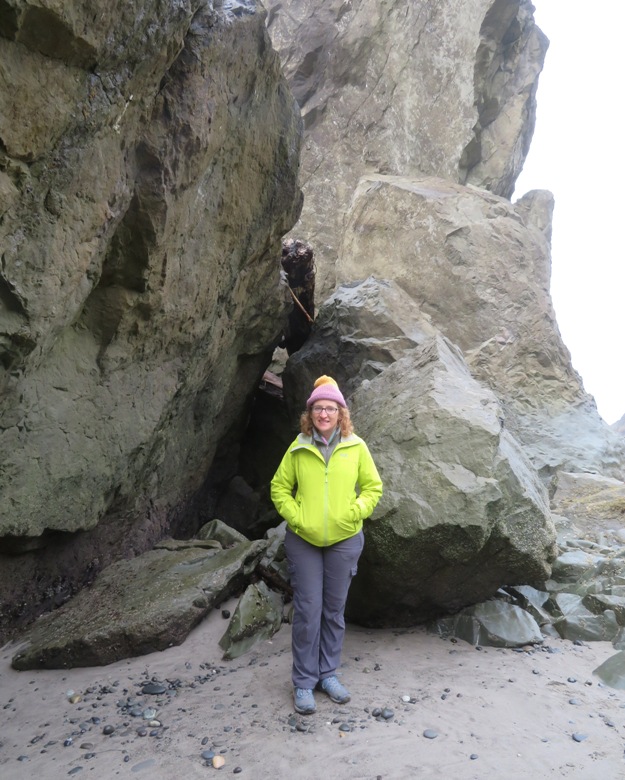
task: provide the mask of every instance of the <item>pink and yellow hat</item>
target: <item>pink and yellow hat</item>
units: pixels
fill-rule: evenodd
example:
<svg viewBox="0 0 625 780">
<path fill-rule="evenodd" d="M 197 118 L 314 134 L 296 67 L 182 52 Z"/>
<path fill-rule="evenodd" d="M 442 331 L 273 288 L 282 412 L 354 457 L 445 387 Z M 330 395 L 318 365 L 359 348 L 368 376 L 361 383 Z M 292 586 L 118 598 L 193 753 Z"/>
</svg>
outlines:
<svg viewBox="0 0 625 780">
<path fill-rule="evenodd" d="M 307 407 L 320 400 L 328 400 L 333 401 L 345 408 L 348 407 L 336 381 L 331 377 L 326 375 L 322 375 L 315 381 L 313 390 L 307 401 Z"/>
</svg>

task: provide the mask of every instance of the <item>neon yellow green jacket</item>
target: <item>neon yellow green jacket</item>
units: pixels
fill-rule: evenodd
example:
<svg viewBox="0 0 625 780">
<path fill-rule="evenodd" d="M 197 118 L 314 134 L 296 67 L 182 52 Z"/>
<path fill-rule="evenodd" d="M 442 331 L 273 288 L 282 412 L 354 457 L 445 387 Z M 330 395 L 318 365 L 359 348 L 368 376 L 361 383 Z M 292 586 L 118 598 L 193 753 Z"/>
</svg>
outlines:
<svg viewBox="0 0 625 780">
<path fill-rule="evenodd" d="M 287 522 L 290 529 L 315 546 L 328 546 L 352 536 L 360 531 L 364 519 L 370 516 L 382 494 L 382 482 L 366 443 L 354 433 L 346 437 L 337 444 L 326 465 L 324 458 L 310 436 L 300 434 L 288 449 L 271 483 L 271 498 L 278 512 Z"/>
</svg>

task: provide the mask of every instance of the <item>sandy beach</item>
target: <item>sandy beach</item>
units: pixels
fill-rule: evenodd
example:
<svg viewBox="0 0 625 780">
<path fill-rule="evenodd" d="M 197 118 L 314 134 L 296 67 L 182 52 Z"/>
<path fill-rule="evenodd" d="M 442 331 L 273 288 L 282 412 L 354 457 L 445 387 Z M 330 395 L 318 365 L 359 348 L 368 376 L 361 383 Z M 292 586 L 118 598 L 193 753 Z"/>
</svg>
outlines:
<svg viewBox="0 0 625 780">
<path fill-rule="evenodd" d="M 191 633 L 184 645 L 103 667 L 17 672 L 9 667 L 16 645 L 6 645 L 0 653 L 0 776 L 5 780 L 48 780 L 69 776 L 106 778 L 145 776 L 155 780 L 209 777 L 216 772 L 263 780 L 271 778 L 336 778 L 356 780 L 444 777 L 467 780 L 561 777 L 589 780 L 625 777 L 625 693 L 602 685 L 592 670 L 616 652 L 609 643 L 576 644 L 551 638 L 541 647 L 518 650 L 476 647 L 431 635 L 422 627 L 400 630 L 371 630 L 349 626 L 340 677 L 352 692 L 352 702 L 339 707 L 317 692 L 317 713 L 302 717 L 293 711 L 290 680 L 290 629 L 286 624 L 275 636 L 234 661 L 222 661 L 218 642 L 227 624 L 218 609 Z M 144 694 L 141 688 L 150 680 L 164 684 L 165 694 Z M 226 760 L 220 769 L 213 768 L 211 752 Z M 129 714 L 133 705 L 140 715 Z"/>
</svg>

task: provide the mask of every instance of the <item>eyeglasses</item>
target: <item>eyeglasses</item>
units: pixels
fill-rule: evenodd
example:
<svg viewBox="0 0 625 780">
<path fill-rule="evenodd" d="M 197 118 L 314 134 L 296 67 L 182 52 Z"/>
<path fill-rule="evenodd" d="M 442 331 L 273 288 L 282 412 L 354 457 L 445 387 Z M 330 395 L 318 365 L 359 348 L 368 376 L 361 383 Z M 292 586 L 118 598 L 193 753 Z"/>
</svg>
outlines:
<svg viewBox="0 0 625 780">
<path fill-rule="evenodd" d="M 312 412 L 318 415 L 324 412 L 329 416 L 332 416 L 338 413 L 338 408 L 334 407 L 312 406 Z"/>
</svg>

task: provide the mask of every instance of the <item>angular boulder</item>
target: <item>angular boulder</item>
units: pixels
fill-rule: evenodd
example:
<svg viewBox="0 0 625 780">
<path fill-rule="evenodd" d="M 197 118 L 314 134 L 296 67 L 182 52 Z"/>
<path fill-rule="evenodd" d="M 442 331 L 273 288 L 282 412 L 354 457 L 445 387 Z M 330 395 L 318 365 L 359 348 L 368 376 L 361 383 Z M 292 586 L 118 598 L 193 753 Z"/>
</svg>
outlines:
<svg viewBox="0 0 625 780">
<path fill-rule="evenodd" d="M 473 376 L 493 389 L 506 409 L 507 427 L 518 437 L 538 470 L 550 477 L 557 469 L 598 471 L 621 479 L 625 472 L 625 443 L 599 416 L 594 400 L 585 391 L 558 330 L 550 294 L 550 231 L 553 200 L 549 192 L 535 191 L 513 205 L 504 198 L 483 190 L 432 177 L 372 175 L 363 176 L 356 189 L 345 222 L 345 233 L 336 267 L 337 280 L 343 283 L 372 276 L 397 282 L 445 336 L 462 349 Z"/>
<path fill-rule="evenodd" d="M 550 576 L 550 563 L 556 555 L 555 534 L 545 489 L 513 436 L 506 430 L 504 410 L 491 390 L 479 384 L 471 375 L 461 355 L 424 316 L 409 295 L 393 282 L 371 279 L 340 287 L 320 310 L 315 331 L 304 347 L 289 359 L 283 376 L 285 395 L 295 420 L 315 376 L 328 372 L 336 378 L 351 404 L 356 431 L 365 438 L 374 456 L 384 483 L 384 495 L 371 520 L 365 523 L 366 545 L 348 600 L 349 619 L 369 625 L 394 625 L 421 622 L 487 599 L 502 585 L 527 584 L 539 586 Z"/>
<path fill-rule="evenodd" d="M 119 561 L 103 571 L 92 587 L 84 589 L 67 604 L 36 622 L 13 657 L 12 667 L 19 670 L 42 668 L 65 668 L 105 665 L 124 658 L 146 654 L 181 644 L 190 632 L 212 609 L 241 588 L 261 557 L 267 545 L 264 541 L 244 542 L 225 550 L 207 548 L 207 542 L 199 541 L 196 546 L 188 542 L 180 549 L 156 549 L 128 561 Z"/>
<path fill-rule="evenodd" d="M 455 616 L 438 620 L 431 628 L 442 636 L 451 636 L 466 641 L 471 644 L 498 647 L 516 647 L 542 643 L 543 639 L 539 626 L 532 615 L 521 607 L 496 599 L 463 609 Z"/>
<path fill-rule="evenodd" d="M 219 641 L 219 645 L 224 652 L 223 659 L 232 660 L 247 652 L 260 641 L 270 639 L 280 628 L 282 624 L 283 599 L 279 594 L 269 589 L 264 581 L 249 585 L 239 601 L 226 631 Z"/>
<path fill-rule="evenodd" d="M 371 520 L 365 526 L 367 543 L 349 597 L 349 616 L 368 625 L 403 625 L 423 621 L 486 599 L 502 585 L 527 584 L 536 586 L 548 578 L 555 551 L 555 533 L 544 488 L 516 441 L 502 426 L 502 413 L 493 394 L 473 380 L 459 353 L 440 336 L 419 347 L 357 390 L 351 400 L 358 430 L 370 446 L 384 482 L 384 494 Z"/>
</svg>

